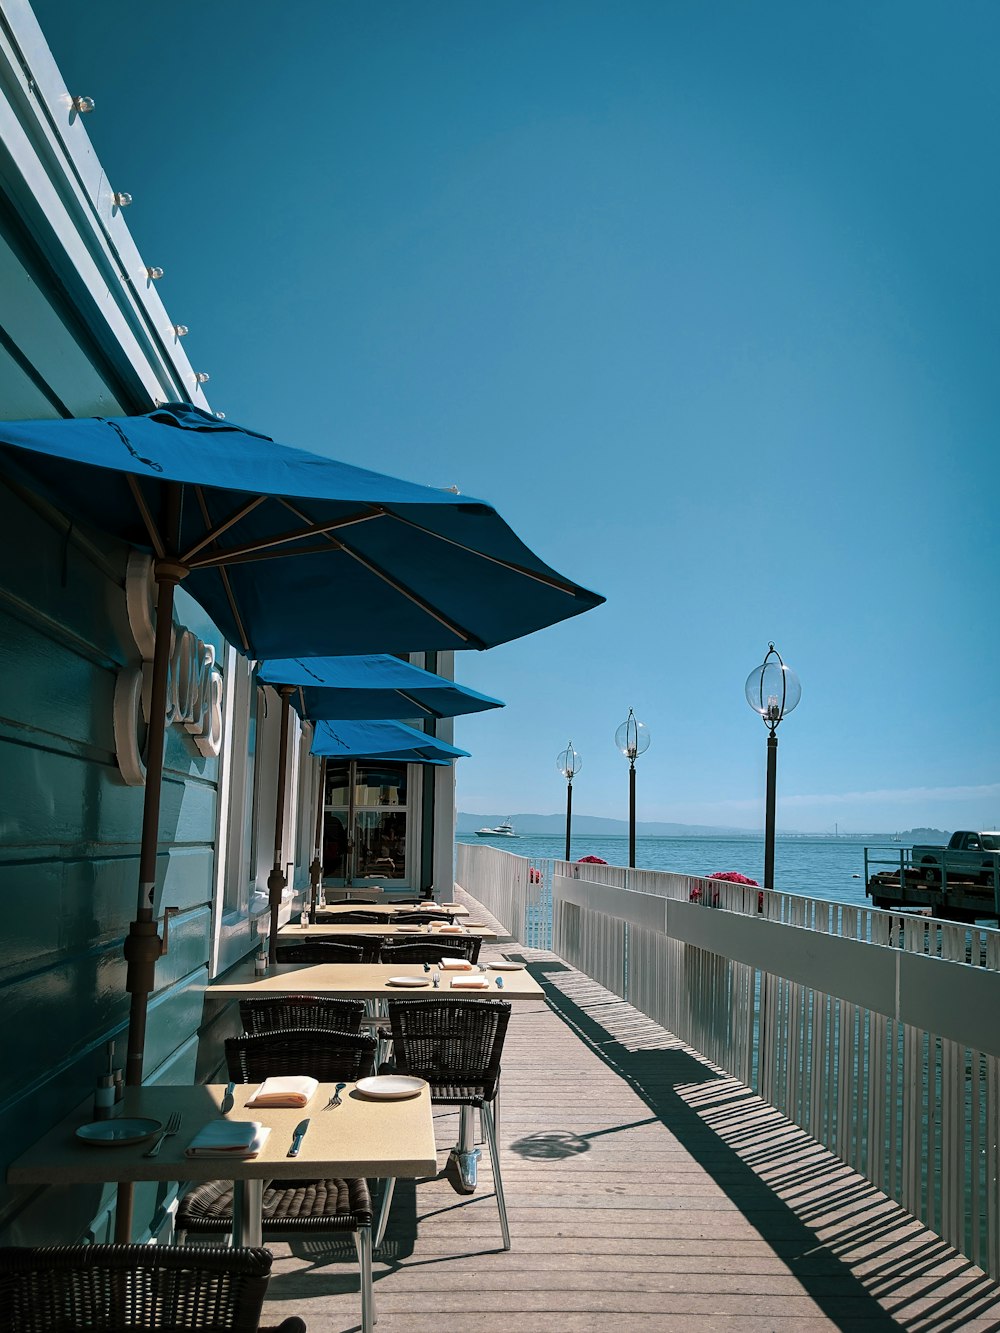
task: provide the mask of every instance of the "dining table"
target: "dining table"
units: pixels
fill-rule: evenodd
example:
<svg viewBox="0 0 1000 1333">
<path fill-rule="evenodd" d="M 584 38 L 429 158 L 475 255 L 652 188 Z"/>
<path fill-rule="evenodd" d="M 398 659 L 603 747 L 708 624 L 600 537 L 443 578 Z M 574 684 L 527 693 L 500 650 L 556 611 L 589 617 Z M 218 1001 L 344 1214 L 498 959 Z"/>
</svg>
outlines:
<svg viewBox="0 0 1000 1333">
<path fill-rule="evenodd" d="M 545 1000 L 542 988 L 523 965 L 498 961 L 480 968 L 456 970 L 432 968 L 425 972 L 422 964 L 360 964 L 356 963 L 290 964 L 271 964 L 263 975 L 257 975 L 252 961 L 241 963 L 206 987 L 205 999 L 236 1000 L 260 996 L 311 995 L 383 1000 L 392 997 L 437 997 L 447 995 L 451 998 L 490 997 L 512 1001 Z M 473 977 L 482 977 L 486 985 L 471 989 L 461 982 Z M 447 937 L 442 937 L 442 957 L 447 957 Z M 439 984 L 435 988 L 433 974 L 439 972 Z"/>
<path fill-rule="evenodd" d="M 147 1154 L 156 1137 L 152 1132 L 137 1141 L 112 1143 L 83 1139 L 77 1131 L 93 1122 L 93 1104 L 89 1098 L 7 1166 L 7 1183 L 12 1185 L 133 1183 L 155 1181 L 197 1183 L 224 1178 L 234 1180 L 234 1245 L 259 1246 L 262 1242 L 261 1208 L 265 1181 L 311 1178 L 416 1178 L 436 1174 L 437 1160 L 429 1090 L 426 1083 L 416 1095 L 388 1100 L 364 1094 L 354 1082 L 342 1085 L 340 1106 L 327 1107 L 338 1085 L 321 1083 L 305 1107 L 247 1107 L 259 1084 L 237 1085 L 229 1120 L 257 1121 L 271 1129 L 257 1157 L 211 1156 L 188 1157 L 185 1149 L 204 1126 L 222 1119 L 227 1086 L 151 1084 L 127 1088 L 112 1120 L 145 1120 L 165 1128 L 173 1115 L 180 1117 L 179 1130 L 164 1139 L 155 1157 Z M 310 1121 L 296 1156 L 288 1156 L 296 1129 L 306 1117 Z M 116 1240 L 127 1241 L 132 1237 L 116 1235 Z"/>
</svg>

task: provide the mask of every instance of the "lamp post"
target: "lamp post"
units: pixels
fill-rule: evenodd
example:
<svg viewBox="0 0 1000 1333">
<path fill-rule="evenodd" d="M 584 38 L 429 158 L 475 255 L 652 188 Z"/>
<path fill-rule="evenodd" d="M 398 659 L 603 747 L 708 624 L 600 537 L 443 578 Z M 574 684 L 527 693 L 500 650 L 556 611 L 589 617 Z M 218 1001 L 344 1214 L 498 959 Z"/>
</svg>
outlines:
<svg viewBox="0 0 1000 1333">
<path fill-rule="evenodd" d="M 747 678 L 745 692 L 748 703 L 762 718 L 769 731 L 767 748 L 764 887 L 773 890 L 777 743 L 776 729 L 783 717 L 797 706 L 801 696 L 801 686 L 797 676 L 783 661 L 773 644 L 769 642 L 769 650 L 762 664 L 754 669 Z"/>
<path fill-rule="evenodd" d="M 629 867 L 635 869 L 636 855 L 635 849 L 636 837 L 636 790 L 635 761 L 637 756 L 645 752 L 651 742 L 647 726 L 635 718 L 632 708 L 627 718 L 618 728 L 615 734 L 615 745 L 629 761 Z"/>
<path fill-rule="evenodd" d="M 571 843 L 572 789 L 573 776 L 582 769 L 582 757 L 574 750 L 571 740 L 565 749 L 557 756 L 556 765 L 567 781 L 565 860 L 569 862 Z"/>
</svg>

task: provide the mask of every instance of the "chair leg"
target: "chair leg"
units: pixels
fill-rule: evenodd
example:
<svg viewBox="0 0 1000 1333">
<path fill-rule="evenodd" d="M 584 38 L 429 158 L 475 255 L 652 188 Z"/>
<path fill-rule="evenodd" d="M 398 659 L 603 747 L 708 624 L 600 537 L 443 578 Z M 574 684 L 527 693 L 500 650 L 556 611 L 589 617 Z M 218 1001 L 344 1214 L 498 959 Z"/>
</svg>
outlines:
<svg viewBox="0 0 1000 1333">
<path fill-rule="evenodd" d="M 361 1293 L 362 1319 L 362 1333 L 372 1333 L 377 1317 L 374 1304 L 372 1266 L 372 1232 L 370 1224 L 361 1227 L 353 1234 L 359 1261 Z"/>
<path fill-rule="evenodd" d="M 387 1178 L 384 1183 L 384 1190 L 380 1205 L 374 1237 L 374 1249 L 379 1248 L 383 1241 L 396 1182 L 396 1178 Z"/>
<path fill-rule="evenodd" d="M 497 1144 L 497 1140 L 492 1108 L 484 1102 L 482 1112 L 485 1124 L 491 1157 L 504 1249 L 510 1251 L 511 1245 Z"/>
</svg>

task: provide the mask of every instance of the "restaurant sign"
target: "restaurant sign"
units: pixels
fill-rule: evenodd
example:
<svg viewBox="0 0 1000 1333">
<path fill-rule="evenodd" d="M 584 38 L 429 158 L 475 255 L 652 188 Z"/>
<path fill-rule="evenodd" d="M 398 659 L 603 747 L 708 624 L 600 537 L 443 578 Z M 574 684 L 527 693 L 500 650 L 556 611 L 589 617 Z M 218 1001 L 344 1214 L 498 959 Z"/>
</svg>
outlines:
<svg viewBox="0 0 1000 1333">
<path fill-rule="evenodd" d="M 117 761 L 126 784 L 137 786 L 145 785 L 146 772 L 140 733 L 148 719 L 152 662 L 154 652 L 156 587 L 151 557 L 135 551 L 130 555 L 126 575 L 126 602 L 129 625 L 142 662 L 139 666 L 122 668 L 117 677 L 114 700 L 114 730 Z M 222 735 L 222 675 L 215 662 L 215 646 L 203 642 L 190 630 L 176 624 L 172 626 L 168 674 L 166 721 L 184 726 L 201 755 L 210 758 L 220 755 Z"/>
</svg>

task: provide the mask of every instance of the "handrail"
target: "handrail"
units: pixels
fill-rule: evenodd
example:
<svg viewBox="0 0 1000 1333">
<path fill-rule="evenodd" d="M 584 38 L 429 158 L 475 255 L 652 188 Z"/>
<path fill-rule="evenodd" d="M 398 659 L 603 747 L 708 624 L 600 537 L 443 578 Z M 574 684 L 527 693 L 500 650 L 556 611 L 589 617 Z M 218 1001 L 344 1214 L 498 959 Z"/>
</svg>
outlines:
<svg viewBox="0 0 1000 1333">
<path fill-rule="evenodd" d="M 458 882 L 525 944 L 549 948 L 742 1081 L 994 1277 L 1000 1280 L 1000 1029 L 1000 931 L 690 876 L 564 862 L 532 863 L 497 848 L 459 845 Z"/>
</svg>

